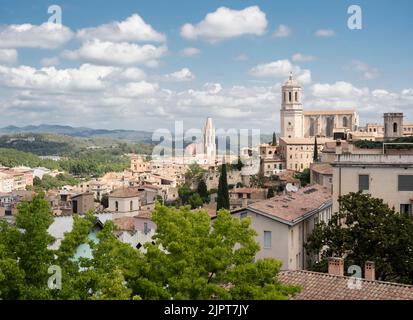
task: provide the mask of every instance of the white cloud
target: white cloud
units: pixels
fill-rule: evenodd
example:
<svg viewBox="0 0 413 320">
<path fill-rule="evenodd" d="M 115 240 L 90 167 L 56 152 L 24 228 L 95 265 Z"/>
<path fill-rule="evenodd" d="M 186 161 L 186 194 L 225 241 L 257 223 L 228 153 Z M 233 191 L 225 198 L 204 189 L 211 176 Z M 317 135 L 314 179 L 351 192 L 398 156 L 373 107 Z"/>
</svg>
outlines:
<svg viewBox="0 0 413 320">
<path fill-rule="evenodd" d="M 355 87 L 350 83 L 342 81 L 338 81 L 333 84 L 320 84 L 318 83 L 313 85 L 311 89 L 312 93 L 316 97 L 340 97 L 344 98 L 353 97 L 359 97 L 367 93 L 366 88 L 362 89 L 359 89 Z"/>
<path fill-rule="evenodd" d="M 306 55 L 299 53 L 297 53 L 292 56 L 292 61 L 297 62 L 310 62 L 316 60 L 316 57 L 314 56 Z"/>
<path fill-rule="evenodd" d="M 59 57 L 45 57 L 47 58 L 43 58 L 41 61 L 42 66 L 46 67 L 53 66 L 58 66 L 60 64 L 60 60 Z"/>
<path fill-rule="evenodd" d="M 291 72 L 293 72 L 298 81 L 303 84 L 307 84 L 311 83 L 311 74 L 310 70 L 302 69 L 298 66 L 294 65 L 288 60 L 284 59 L 285 60 L 279 60 L 264 64 L 260 64 L 256 66 L 249 70 L 249 74 L 255 77 L 266 77 L 287 78 Z"/>
<path fill-rule="evenodd" d="M 25 24 L 19 25 L 11 25 L 0 27 L 0 48 L 32 48 L 55 49 L 60 47 L 69 41 L 73 36 L 73 32 L 68 28 L 64 26 L 52 23 L 44 23 L 40 25 Z"/>
<path fill-rule="evenodd" d="M 183 49 L 180 53 L 181 55 L 187 57 L 191 57 L 199 54 L 202 52 L 197 48 L 190 47 Z"/>
<path fill-rule="evenodd" d="M 273 37 L 281 38 L 288 37 L 292 34 L 292 30 L 286 25 L 282 24 L 281 23 L 275 31 L 274 30 Z"/>
<path fill-rule="evenodd" d="M 167 74 L 161 77 L 161 80 L 167 81 L 182 82 L 186 82 L 191 81 L 195 79 L 195 75 L 187 68 L 184 68 L 180 70 L 169 74 Z"/>
<path fill-rule="evenodd" d="M 116 21 L 108 24 L 104 24 L 94 28 L 88 28 L 82 29 L 77 32 L 77 37 L 83 40 L 89 40 L 98 39 L 103 41 L 118 42 L 127 42 L 144 41 L 162 42 L 166 41 L 165 35 L 154 30 L 152 26 L 148 24 L 137 14 L 135 14 L 120 22 Z"/>
<path fill-rule="evenodd" d="M 241 54 L 237 56 L 233 59 L 236 61 L 246 61 L 248 60 L 248 56 L 245 54 Z"/>
<path fill-rule="evenodd" d="M 167 52 L 167 48 L 164 46 L 156 46 L 148 44 L 142 45 L 124 42 L 119 43 L 107 42 L 103 42 L 96 39 L 91 41 L 87 41 L 78 49 L 74 51 L 66 51 L 64 54 L 65 57 L 71 59 L 76 59 L 98 64 L 111 65 L 119 65 L 123 66 L 141 64 L 149 66 L 156 66 L 158 62 L 156 61 Z"/>
<path fill-rule="evenodd" d="M 120 88 L 118 92 L 120 96 L 128 97 L 131 98 L 135 98 L 154 94 L 159 88 L 158 84 L 144 81 L 129 83 L 125 86 Z"/>
<path fill-rule="evenodd" d="M 18 55 L 17 50 L 13 49 L 0 49 L 0 64 L 4 64 L 9 65 L 16 64 L 18 60 Z"/>
<path fill-rule="evenodd" d="M 0 66 L 0 85 L 13 88 L 39 90 L 47 90 L 53 95 L 54 91 L 83 90 L 97 90 L 105 88 L 104 78 L 111 74 L 115 69 L 111 67 L 97 66 L 85 64 L 76 69 L 57 69 L 54 67 L 46 67 L 38 69 L 27 66 L 12 67 L 6 67 Z"/>
<path fill-rule="evenodd" d="M 350 65 L 344 69 L 352 70 L 361 73 L 362 77 L 367 80 L 371 80 L 376 78 L 379 77 L 379 72 L 377 68 L 375 68 L 364 62 L 359 60 L 353 60 Z"/>
<path fill-rule="evenodd" d="M 187 23 L 181 27 L 181 36 L 192 41 L 199 38 L 205 39 L 210 42 L 216 42 L 224 40 L 224 39 L 237 37 L 248 34 L 261 35 L 265 33 L 268 24 L 265 13 L 261 11 L 258 6 L 253 6 L 240 10 L 234 10 L 224 7 L 218 8 L 215 12 L 209 13 L 206 16 L 202 21 L 195 25 Z"/>
<path fill-rule="evenodd" d="M 315 32 L 315 36 L 320 37 L 332 37 L 336 35 L 335 31 L 331 29 L 320 29 Z"/>
</svg>

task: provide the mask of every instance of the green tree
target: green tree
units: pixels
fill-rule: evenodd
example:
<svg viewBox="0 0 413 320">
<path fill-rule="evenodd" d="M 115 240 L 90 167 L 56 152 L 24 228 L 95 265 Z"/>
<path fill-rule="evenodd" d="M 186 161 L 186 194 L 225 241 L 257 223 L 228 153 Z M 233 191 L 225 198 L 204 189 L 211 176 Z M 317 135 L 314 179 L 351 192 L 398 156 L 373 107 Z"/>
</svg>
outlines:
<svg viewBox="0 0 413 320">
<path fill-rule="evenodd" d="M 315 137 L 314 144 L 313 157 L 313 161 L 316 162 L 318 161 L 318 150 L 317 137 Z"/>
<path fill-rule="evenodd" d="M 203 175 L 206 171 L 201 166 L 195 163 L 189 165 L 188 169 L 185 174 L 185 183 L 189 185 L 190 185 L 194 182 L 197 182 L 201 180 Z"/>
<path fill-rule="evenodd" d="M 103 195 L 102 196 L 100 201 L 101 205 L 105 208 L 108 208 L 109 204 L 108 196 L 109 195 L 105 194 Z"/>
<path fill-rule="evenodd" d="M 198 184 L 197 188 L 197 192 L 200 196 L 202 198 L 203 202 L 208 202 L 209 200 L 209 196 L 207 186 L 204 180 L 202 178 Z"/>
<path fill-rule="evenodd" d="M 304 187 L 309 184 L 310 184 L 311 177 L 311 173 L 309 168 L 305 168 L 302 172 L 296 174 L 295 177 L 300 180 L 302 186 Z"/>
<path fill-rule="evenodd" d="M 272 141 L 272 146 L 277 146 L 277 141 L 275 132 L 273 132 Z"/>
<path fill-rule="evenodd" d="M 321 251 L 321 259 L 312 266 L 314 270 L 326 269 L 328 257 L 337 256 L 345 256 L 345 263 L 363 266 L 366 261 L 375 261 L 377 279 L 385 281 L 395 281 L 413 284 L 413 222 L 409 214 L 398 214 L 380 199 L 373 198 L 369 195 L 358 192 L 339 197 L 339 213 L 333 215 L 328 224 L 322 223 L 316 226 L 309 238 L 306 247 L 310 255 L 316 255 Z"/>
<path fill-rule="evenodd" d="M 230 208 L 229 197 L 228 189 L 227 176 L 226 164 L 224 162 L 221 167 L 221 169 L 218 188 L 217 201 L 217 210 L 224 209 L 228 209 Z"/>
<path fill-rule="evenodd" d="M 267 196 L 268 200 L 269 198 L 273 198 L 274 196 L 274 189 L 273 188 L 269 188 L 268 191 Z"/>
<path fill-rule="evenodd" d="M 188 204 L 189 199 L 192 195 L 194 193 L 191 189 L 186 183 L 178 188 L 178 194 L 182 205 L 184 205 Z"/>
<path fill-rule="evenodd" d="M 198 193 L 193 193 L 188 200 L 188 204 L 190 205 L 192 209 L 196 209 L 197 208 L 202 207 L 203 203 L 204 203 L 203 200 Z"/>
<path fill-rule="evenodd" d="M 152 217 L 157 226 L 157 231 L 155 237 L 156 245 L 147 244 L 148 274 L 153 276 L 149 279 L 154 283 L 158 283 L 157 287 L 162 289 L 169 298 L 176 299 L 284 299 L 298 291 L 298 287 L 283 285 L 276 278 L 281 266 L 281 262 L 272 259 L 265 259 L 254 262 L 254 258 L 259 249 L 258 244 L 254 241 L 255 231 L 250 228 L 250 219 L 239 219 L 232 217 L 228 211 L 222 209 L 212 225 L 207 213 L 203 210 L 191 211 L 189 207 L 183 207 L 179 209 L 169 208 L 157 205 Z"/>
</svg>

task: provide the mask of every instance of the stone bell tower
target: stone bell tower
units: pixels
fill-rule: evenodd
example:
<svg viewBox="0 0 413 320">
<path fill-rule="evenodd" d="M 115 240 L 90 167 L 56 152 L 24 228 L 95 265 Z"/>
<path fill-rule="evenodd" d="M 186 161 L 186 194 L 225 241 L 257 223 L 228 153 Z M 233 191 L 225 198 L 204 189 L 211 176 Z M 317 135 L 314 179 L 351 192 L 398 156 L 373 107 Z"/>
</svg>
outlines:
<svg viewBox="0 0 413 320">
<path fill-rule="evenodd" d="M 300 138 L 304 137 L 304 120 L 302 102 L 302 93 L 301 87 L 297 80 L 294 79 L 292 73 L 291 73 L 289 78 L 282 87 L 282 99 L 280 115 L 281 133 L 281 137 L 288 138 Z"/>
</svg>

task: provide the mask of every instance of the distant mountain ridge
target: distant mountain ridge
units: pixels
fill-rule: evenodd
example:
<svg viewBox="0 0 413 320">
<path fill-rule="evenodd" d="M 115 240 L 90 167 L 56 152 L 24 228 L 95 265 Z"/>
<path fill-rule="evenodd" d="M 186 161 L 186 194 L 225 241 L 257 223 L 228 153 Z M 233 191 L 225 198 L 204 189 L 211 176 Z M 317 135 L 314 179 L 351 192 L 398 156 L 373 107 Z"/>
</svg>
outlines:
<svg viewBox="0 0 413 320">
<path fill-rule="evenodd" d="M 39 125 L 31 125 L 22 127 L 12 126 L 8 126 L 0 129 L 0 135 L 24 133 L 44 133 L 65 135 L 82 138 L 98 138 L 98 137 L 132 141 L 146 143 L 151 143 L 152 137 L 152 132 L 146 131 L 125 130 L 119 129 L 115 130 L 103 129 L 93 129 L 85 127 L 75 127 L 59 125 L 52 125 L 43 124 Z"/>
</svg>

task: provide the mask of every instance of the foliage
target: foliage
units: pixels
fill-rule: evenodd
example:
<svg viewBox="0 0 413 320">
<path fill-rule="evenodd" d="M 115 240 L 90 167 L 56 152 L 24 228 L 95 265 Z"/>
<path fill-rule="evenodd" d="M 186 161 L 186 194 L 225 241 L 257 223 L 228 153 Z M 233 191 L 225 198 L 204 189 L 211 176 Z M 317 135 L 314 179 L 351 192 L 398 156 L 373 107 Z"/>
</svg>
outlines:
<svg viewBox="0 0 413 320">
<path fill-rule="evenodd" d="M 339 197 L 340 208 L 338 213 L 333 215 L 328 224 L 322 223 L 318 224 L 309 238 L 306 247 L 309 253 L 314 255 L 321 251 L 321 258 L 318 264 L 326 269 L 328 257 L 337 256 L 345 256 L 345 263 L 363 266 L 366 261 L 374 261 L 376 266 L 376 278 L 385 281 L 396 281 L 413 284 L 413 222 L 409 214 L 398 214 L 380 199 L 373 198 L 369 195 L 358 192 Z M 320 270 L 321 268 L 314 264 L 313 269 Z"/>
<path fill-rule="evenodd" d="M 201 198 L 202 198 L 203 202 L 209 202 L 209 196 L 207 186 L 204 180 L 203 179 L 199 181 L 197 188 L 197 192 Z"/>
<path fill-rule="evenodd" d="M 196 209 L 202 207 L 202 206 L 204 202 L 203 200 L 198 193 L 193 193 L 188 200 L 188 204 L 190 205 L 192 209 Z"/>
<path fill-rule="evenodd" d="M 275 132 L 273 132 L 272 141 L 272 146 L 277 146 L 277 141 Z"/>
<path fill-rule="evenodd" d="M 310 169 L 307 168 L 302 171 L 304 172 L 297 173 L 295 174 L 295 178 L 299 179 L 301 183 L 302 186 L 304 187 L 309 184 L 310 184 L 310 173 L 311 175 Z"/>
<path fill-rule="evenodd" d="M 79 180 L 67 174 L 59 174 L 55 177 L 48 175 L 43 175 L 42 179 L 35 177 L 33 180 L 33 186 L 38 190 L 48 190 L 53 189 L 60 188 L 66 185 L 71 185 L 71 186 L 79 184 Z"/>
<path fill-rule="evenodd" d="M 217 210 L 224 209 L 230 209 L 229 196 L 227 178 L 227 176 L 226 163 L 222 164 L 221 169 L 218 187 L 217 202 Z"/>
<path fill-rule="evenodd" d="M 185 183 L 189 185 L 193 184 L 191 183 L 196 183 L 200 181 L 201 180 L 203 175 L 206 171 L 199 165 L 195 163 L 189 165 L 188 169 L 185 174 Z"/>
<path fill-rule="evenodd" d="M 317 137 L 315 137 L 314 144 L 313 157 L 313 161 L 316 162 L 318 161 L 318 148 Z"/>
<path fill-rule="evenodd" d="M 268 200 L 269 198 L 273 198 L 275 196 L 274 194 L 274 190 L 273 188 L 269 188 L 268 191 L 267 196 Z"/>
<path fill-rule="evenodd" d="M 109 204 L 108 196 L 109 195 L 106 194 L 102 195 L 100 202 L 100 203 L 103 207 L 104 208 L 108 208 Z"/>
<path fill-rule="evenodd" d="M 358 140 L 354 142 L 354 145 L 359 148 L 366 149 L 380 149 L 383 147 L 383 141 Z M 404 137 L 400 137 L 395 139 L 384 141 L 384 142 L 397 143 L 413 143 L 413 136 L 408 136 Z M 386 149 L 412 149 L 413 145 L 388 145 L 387 144 Z"/>
<path fill-rule="evenodd" d="M 285 299 L 299 291 L 298 287 L 282 284 L 276 279 L 282 263 L 273 259 L 254 260 L 259 247 L 254 239 L 255 231 L 250 228 L 251 219 L 240 219 L 232 217 L 228 211 L 220 211 L 212 225 L 209 215 L 203 210 L 193 211 L 188 207 L 170 208 L 157 204 L 152 219 L 158 225 L 153 243 L 144 244 L 147 250 L 145 254 L 118 239 L 115 234 L 115 225 L 108 220 L 101 229 L 96 222 L 96 218 L 89 212 L 84 217 L 74 216 L 72 231 L 66 233 L 57 251 L 49 248 L 54 239 L 47 232 L 52 220 L 47 201 L 40 195 L 36 195 L 31 202 L 24 202 L 20 205 L 16 220 L 16 227 L 0 220 L 0 299 L 40 299 L 91 300 L 169 299 Z M 48 268 L 52 265 L 58 265 L 62 271 L 62 290 L 48 289 Z M 92 258 L 73 258 L 80 244 L 88 244 L 92 250 Z M 99 230 L 97 234 L 98 241 L 89 240 L 89 234 L 94 229 Z"/>
</svg>

